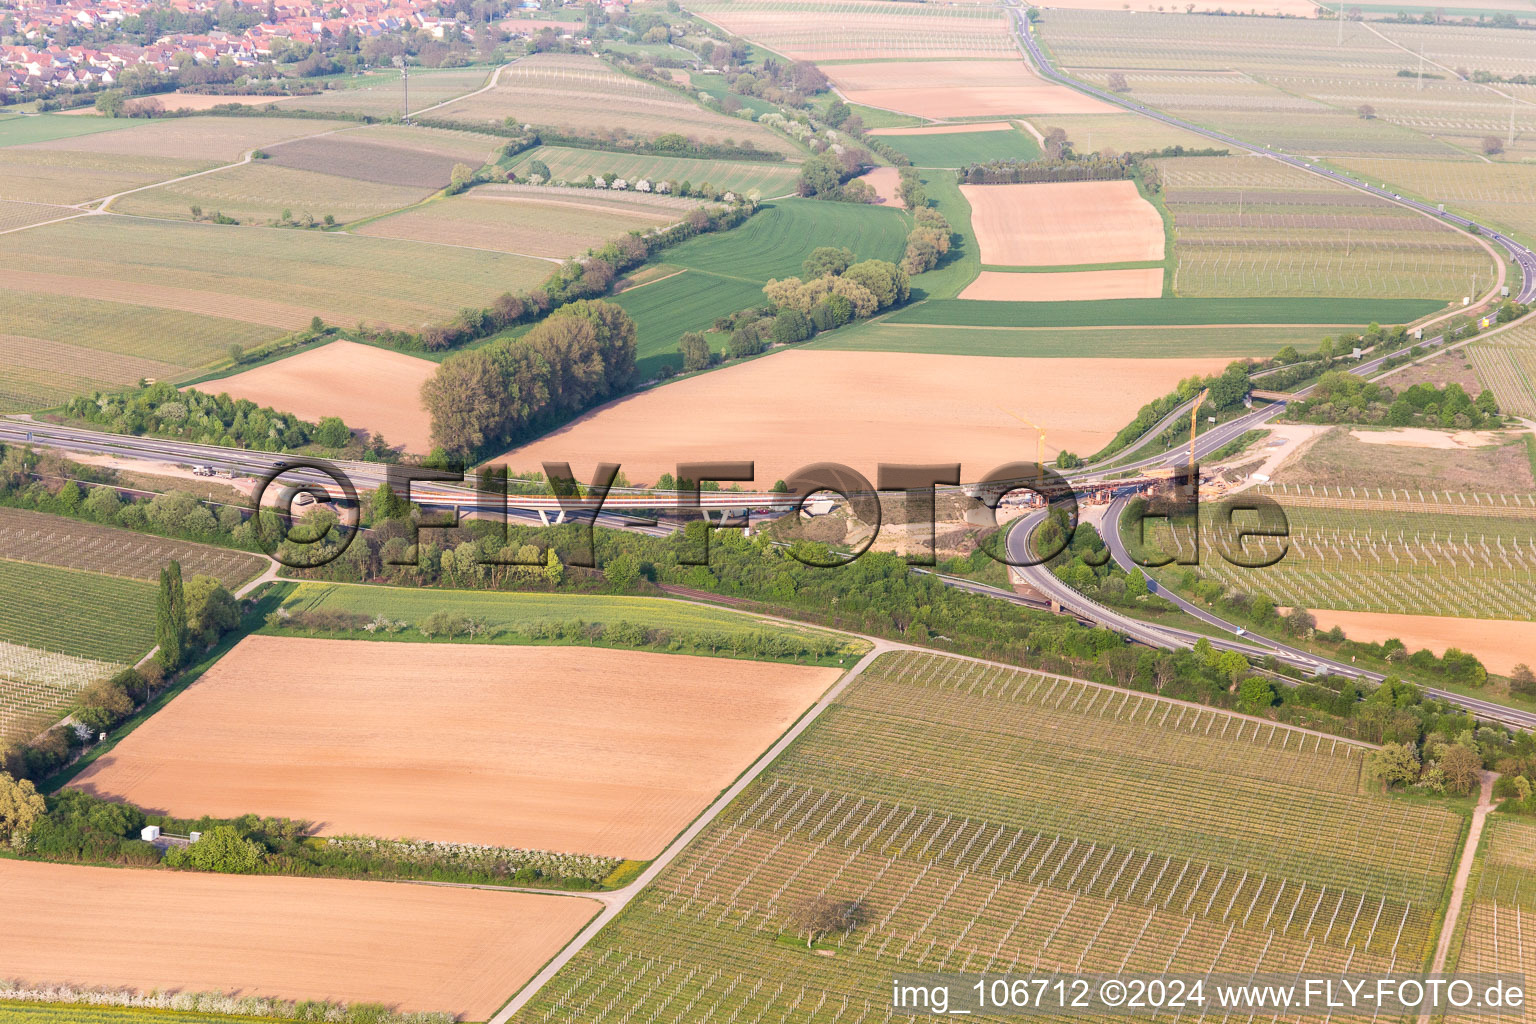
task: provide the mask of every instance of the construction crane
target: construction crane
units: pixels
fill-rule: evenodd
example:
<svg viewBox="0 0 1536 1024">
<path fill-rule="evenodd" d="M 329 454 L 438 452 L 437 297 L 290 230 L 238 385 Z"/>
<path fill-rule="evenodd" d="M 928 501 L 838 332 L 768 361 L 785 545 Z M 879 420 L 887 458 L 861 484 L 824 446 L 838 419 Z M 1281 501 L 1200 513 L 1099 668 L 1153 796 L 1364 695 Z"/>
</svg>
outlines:
<svg viewBox="0 0 1536 1024">
<path fill-rule="evenodd" d="M 1044 454 L 1046 431 L 1031 421 L 1011 411 L 999 409 L 1007 414 L 1029 426 L 1037 432 L 1037 453 L 1036 464 L 1041 468 L 1040 473 L 1043 477 L 1043 469 L 1045 462 Z"/>
<path fill-rule="evenodd" d="M 1189 469 L 1191 478 L 1190 485 L 1192 491 L 1198 490 L 1198 479 L 1196 475 L 1196 462 L 1195 449 L 1197 434 L 1198 412 L 1208 396 L 1210 389 L 1203 389 L 1197 397 L 1191 409 L 1190 418 Z"/>
</svg>

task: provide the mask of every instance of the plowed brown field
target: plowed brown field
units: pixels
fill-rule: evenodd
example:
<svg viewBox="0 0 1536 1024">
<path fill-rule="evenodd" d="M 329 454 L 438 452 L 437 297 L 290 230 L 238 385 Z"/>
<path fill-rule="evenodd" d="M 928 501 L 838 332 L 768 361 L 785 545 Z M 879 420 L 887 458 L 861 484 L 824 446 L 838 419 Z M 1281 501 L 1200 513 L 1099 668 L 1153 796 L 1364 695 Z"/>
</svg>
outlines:
<svg viewBox="0 0 1536 1024">
<path fill-rule="evenodd" d="M 89 791 L 176 813 L 230 815 L 253 812 L 311 820 L 323 831 L 527 847 L 638 858 L 652 857 L 767 747 L 839 674 L 835 669 L 575 647 L 535 647 L 322 640 L 253 636 L 78 778 L 76 785 Z"/>
<path fill-rule="evenodd" d="M 0 930 L 0 961 L 7 977 L 35 984 L 57 983 L 148 990 L 220 991 L 285 998 L 384 1003 L 405 1011 L 445 1011 L 484 1021 L 600 909 L 595 901 L 570 897 L 342 880 L 116 869 L 0 860 L 0 892 L 5 893 L 6 928 Z M 63 928 L 59 914 L 64 905 L 70 908 Z"/>
<path fill-rule="evenodd" d="M 400 353 L 342 340 L 226 378 L 197 385 L 200 390 L 246 399 L 314 421 L 327 416 L 339 416 L 350 426 L 381 435 L 392 445 L 403 445 L 408 452 L 423 453 L 430 451 L 430 417 L 420 400 L 421 385 L 436 372 L 438 363 Z"/>
<path fill-rule="evenodd" d="M 1156 260 L 1164 259 L 1165 234 L 1158 210 L 1141 197 L 1134 182 L 1126 180 L 1035 184 L 965 185 L 960 189 L 972 208 L 972 222 L 984 264 L 1011 266 L 1050 266 Z"/>
<path fill-rule="evenodd" d="M 758 484 L 766 486 L 811 463 L 832 460 L 855 468 L 874 482 L 878 463 L 962 463 L 966 480 L 1005 463 L 1035 457 L 1035 437 L 1004 409 L 1024 415 L 1046 428 L 1048 457 L 1063 448 L 1082 454 L 1094 452 L 1111 438 L 1128 409 L 1135 409 L 1191 374 L 1219 373 L 1227 359 L 1045 359 L 797 349 L 693 377 L 616 401 L 502 458 L 517 468 L 538 468 L 545 459 L 569 461 L 579 475 L 600 461 L 619 461 L 630 480 L 653 482 L 682 462 L 752 459 Z"/>
<path fill-rule="evenodd" d="M 1112 111 L 1112 107 L 1075 90 L 1045 81 L 1032 73 L 1022 60 L 927 61 L 890 61 L 849 64 L 830 64 L 822 68 L 849 101 L 930 118 L 1003 115 L 1098 113 Z"/>
</svg>

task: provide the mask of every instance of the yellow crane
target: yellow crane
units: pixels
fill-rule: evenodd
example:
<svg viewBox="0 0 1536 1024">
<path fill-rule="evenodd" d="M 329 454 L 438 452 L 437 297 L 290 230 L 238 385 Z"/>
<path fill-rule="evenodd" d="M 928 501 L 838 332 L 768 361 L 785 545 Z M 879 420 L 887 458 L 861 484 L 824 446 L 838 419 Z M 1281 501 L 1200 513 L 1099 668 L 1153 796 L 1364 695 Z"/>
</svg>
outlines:
<svg viewBox="0 0 1536 1024">
<path fill-rule="evenodd" d="M 1198 480 L 1196 474 L 1195 446 L 1197 437 L 1198 412 L 1209 394 L 1209 389 L 1203 389 L 1197 397 L 1191 409 L 1190 420 L 1189 464 L 1191 477 L 1190 486 L 1192 491 L 1198 490 Z"/>
<path fill-rule="evenodd" d="M 1041 468 L 1042 476 L 1045 463 L 1044 452 L 1046 431 L 1042 428 L 1020 415 L 1000 408 L 999 410 L 1027 425 L 1037 432 L 1037 455 L 1036 462 Z"/>
</svg>

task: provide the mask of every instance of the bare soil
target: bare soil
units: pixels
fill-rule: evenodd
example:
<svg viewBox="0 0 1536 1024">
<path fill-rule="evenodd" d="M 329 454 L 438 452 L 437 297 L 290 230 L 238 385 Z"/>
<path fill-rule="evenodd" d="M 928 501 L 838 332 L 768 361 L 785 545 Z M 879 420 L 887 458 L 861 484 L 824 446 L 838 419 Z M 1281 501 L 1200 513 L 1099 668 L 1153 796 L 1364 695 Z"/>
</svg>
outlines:
<svg viewBox="0 0 1536 1024">
<path fill-rule="evenodd" d="M 802 350 L 787 351 L 645 391 L 607 405 L 501 458 L 519 469 L 538 468 L 543 460 L 569 461 L 580 475 L 599 461 L 620 461 L 629 480 L 653 482 L 682 462 L 753 459 L 758 483 L 766 486 L 813 462 L 834 461 L 853 467 L 874 481 L 878 463 L 960 463 L 973 477 L 1007 462 L 1035 459 L 1036 437 L 1008 412 L 1027 416 L 1047 430 L 1047 457 L 1064 448 L 1080 453 L 1097 451 L 1134 410 L 1190 375 L 1220 372 L 1226 359 L 1042 359 Z"/>
<path fill-rule="evenodd" d="M 894 167 L 876 167 L 859 178 L 874 188 L 882 203 L 890 205 L 899 205 L 898 190 L 900 183 L 900 178 L 898 169 Z"/>
<path fill-rule="evenodd" d="M 1288 461 L 1274 476 L 1278 483 L 1391 488 L 1423 488 L 1429 480 L 1435 490 L 1462 490 L 1483 493 L 1532 493 L 1536 488 L 1526 447 L 1519 435 L 1508 435 L 1509 442 L 1496 448 L 1458 450 L 1363 444 L 1346 428 L 1334 428 L 1316 441 L 1300 459 Z"/>
<path fill-rule="evenodd" d="M 181 815 L 266 813 L 314 821 L 325 834 L 362 834 L 581 852 L 641 859 L 653 857 L 837 678 L 837 669 L 587 648 L 325 640 L 250 636 L 173 702 L 80 776 L 74 784 L 88 791 Z"/>
<path fill-rule="evenodd" d="M 1518 663 L 1536 666 L 1536 622 L 1309 609 L 1315 615 L 1319 629 L 1331 629 L 1337 624 L 1351 640 L 1376 643 L 1392 638 L 1400 639 L 1412 652 L 1426 647 L 1440 655 L 1451 646 L 1476 655 L 1490 671 L 1507 676 Z"/>
<path fill-rule="evenodd" d="M 364 429 L 416 454 L 430 451 L 430 416 L 420 400 L 421 385 L 438 370 L 435 362 L 367 345 L 341 340 L 225 378 L 196 386 L 201 390 L 228 394 L 282 410 L 314 423 L 325 416 L 340 416 L 352 429 Z"/>
<path fill-rule="evenodd" d="M 454 166 L 463 161 L 449 155 L 400 146 L 391 146 L 357 140 L 343 135 L 328 135 L 322 137 L 298 140 L 273 149 L 269 157 L 275 164 L 296 169 L 320 172 L 359 180 L 393 185 L 430 188 L 441 188 L 449 183 Z"/>
<path fill-rule="evenodd" d="M 382 1003 L 406 1011 L 444 1011 L 484 1021 L 600 909 L 595 901 L 572 897 L 358 881 L 120 869 L 0 860 L 0 890 L 5 892 L 7 928 L 0 930 L 0 958 L 8 977 L 39 985 L 51 983 L 147 990 L 221 991 L 283 998 Z M 69 906 L 67 927 L 60 927 L 59 908 Z"/>
<path fill-rule="evenodd" d="M 1054 301 L 1129 298 L 1157 298 L 1162 294 L 1163 268 L 1144 268 L 1098 271 L 1079 271 L 1055 273 L 1017 273 L 984 271 L 959 294 L 962 299 L 1018 301 Z"/>
<path fill-rule="evenodd" d="M 961 186 L 961 191 L 972 208 L 972 222 L 984 264 L 1015 266 L 1044 266 L 1160 260 L 1164 257 L 1165 236 L 1161 217 L 1154 206 L 1141 197 L 1133 181 L 1115 181 Z"/>
<path fill-rule="evenodd" d="M 1022 60 L 969 60 L 961 61 L 896 61 L 827 65 L 823 69 L 846 98 L 852 102 L 930 118 L 1012 115 L 1098 113 L 1116 109 L 1075 90 L 1045 81 L 1034 74 Z"/>
</svg>

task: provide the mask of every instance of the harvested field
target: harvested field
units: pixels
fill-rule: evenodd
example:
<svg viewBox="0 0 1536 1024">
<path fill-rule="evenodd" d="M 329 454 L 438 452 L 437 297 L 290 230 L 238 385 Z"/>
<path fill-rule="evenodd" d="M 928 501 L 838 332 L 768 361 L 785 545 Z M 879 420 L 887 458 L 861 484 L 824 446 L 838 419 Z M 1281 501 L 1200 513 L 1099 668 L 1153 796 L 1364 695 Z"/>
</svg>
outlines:
<svg viewBox="0 0 1536 1024">
<path fill-rule="evenodd" d="M 1134 181 L 961 186 L 961 192 L 972 207 L 972 223 L 984 265 L 1043 266 L 1160 260 L 1164 258 L 1165 238 L 1163 224 L 1157 209 L 1140 196 Z"/>
<path fill-rule="evenodd" d="M 1243 10 L 1246 13 L 1253 12 L 1261 15 L 1302 18 L 1315 18 L 1319 9 L 1309 0 L 1265 0 Z M 1090 11 L 1109 11 L 1122 12 L 1129 7 L 1133 13 L 1140 5 L 1121 0 L 1050 0 L 1047 8 Z M 1223 5 L 1222 0 L 1194 0 L 1192 13 L 1227 12 L 1231 8 Z M 1148 0 L 1143 9 L 1150 12 L 1161 9 L 1157 4 Z"/>
<path fill-rule="evenodd" d="M 840 670 L 576 647 L 524 647 L 315 640 L 253 635 L 75 781 L 79 788 L 146 806 L 211 814 L 265 813 L 312 820 L 324 831 L 514 846 L 639 858 L 651 858 L 834 681 Z M 304 670 L 273 675 L 278 663 Z"/>
<path fill-rule="evenodd" d="M 495 194 L 482 187 L 469 193 L 416 207 L 360 227 L 359 234 L 468 246 L 556 259 L 569 259 L 633 230 L 654 228 L 681 220 L 687 205 L 680 208 L 634 203 L 627 210 L 622 203 L 582 202 L 582 190 L 532 189 L 519 193 Z"/>
<path fill-rule="evenodd" d="M 31 982 L 148 990 L 221 991 L 285 998 L 381 1003 L 407 1011 L 444 1011 L 484 1021 L 598 911 L 597 902 L 574 897 L 325 879 L 129 870 L 0 860 L 0 885 L 6 893 L 9 927 L 0 938 L 0 956 L 9 977 Z M 55 928 L 59 905 L 72 905 L 69 929 Z"/>
<path fill-rule="evenodd" d="M 172 184 L 136 192 L 113 201 L 112 212 L 136 216 L 190 220 L 192 206 L 200 207 L 207 216 L 218 212 L 243 224 L 279 224 L 285 210 L 302 223 L 306 215 L 321 223 L 327 214 L 341 224 L 389 212 L 425 199 L 435 187 L 382 184 L 292 168 L 275 159 L 246 164 Z M 275 148 L 274 155 L 286 152 Z"/>
<path fill-rule="evenodd" d="M 15 229 L 62 218 L 79 215 L 81 211 L 70 207 L 38 203 L 0 200 L 0 233 Z"/>
<path fill-rule="evenodd" d="M 326 416 L 339 416 L 353 429 L 363 429 L 413 453 L 430 452 L 430 417 L 420 401 L 420 386 L 437 371 L 436 362 L 345 340 L 338 341 L 228 377 L 198 385 L 202 391 L 227 393 L 237 399 L 247 399 L 315 422 Z"/>
<path fill-rule="evenodd" d="M 789 139 L 752 122 L 711 111 L 666 88 L 625 75 L 596 58 L 582 55 L 544 53 L 525 58 L 503 69 L 494 89 L 453 103 L 433 113 L 434 117 L 462 121 L 500 122 L 512 115 L 525 123 L 554 127 L 576 134 L 599 134 L 621 129 L 638 137 L 673 132 L 717 144 L 730 137 L 740 144 L 748 141 L 764 150 L 794 155 L 802 153 Z"/>
<path fill-rule="evenodd" d="M 285 97 L 278 96 L 201 94 L 176 91 L 167 93 L 159 93 L 129 101 L 124 108 L 128 110 L 141 109 L 151 100 L 158 101 L 162 110 L 169 111 L 189 110 L 202 111 L 223 105 L 234 104 L 250 107 L 265 107 Z"/>
<path fill-rule="evenodd" d="M 984 271 L 960 293 L 960 299 L 1030 301 L 1092 300 L 1122 298 L 1155 298 L 1162 294 L 1163 268 L 1144 268 L 1096 271 L 1077 271 L 1057 273 L 1017 273 Z"/>
<path fill-rule="evenodd" d="M 319 111 L 347 111 L 383 117 L 400 115 L 402 107 L 402 92 L 399 73 L 393 69 L 369 71 L 362 79 L 344 80 L 342 88 L 332 88 L 318 94 L 298 96 L 280 101 L 281 107 Z M 473 91 L 486 83 L 490 73 L 483 68 L 429 70 L 413 68 L 409 82 L 410 104 L 413 113 Z"/>
<path fill-rule="evenodd" d="M 961 462 L 972 476 L 1033 454 L 1033 435 L 1026 439 L 1017 421 L 1001 409 L 1018 410 L 1048 429 L 1047 450 L 1096 451 L 1113 436 L 1126 408 L 1137 408 L 1191 374 L 1220 372 L 1225 359 L 1011 359 L 920 354 L 792 350 L 657 388 L 614 402 L 500 459 L 519 469 L 536 468 L 547 458 L 582 466 L 605 460 L 620 462 L 631 480 L 654 480 L 681 462 L 755 458 L 757 482 L 765 486 L 810 463 L 830 460 L 849 465 L 875 480 L 877 463 Z"/>
<path fill-rule="evenodd" d="M 1097 152 L 1108 146 L 1120 151 L 1158 150 L 1168 146 L 1182 145 L 1188 148 L 1204 148 L 1211 142 L 1204 137 L 1144 116 L 1130 113 L 1104 113 L 1079 115 L 1052 115 L 1036 119 L 1033 123 L 1043 133 L 1057 127 L 1065 131 L 1077 152 Z"/>
<path fill-rule="evenodd" d="M 0 506 L 0 559 L 90 571 L 139 580 L 157 581 L 160 572 L 171 559 L 180 562 L 185 579 L 199 574 L 216 577 L 231 591 L 260 574 L 268 563 L 263 557 L 253 553 L 146 534 L 77 519 Z"/>
<path fill-rule="evenodd" d="M 879 197 L 881 203 L 890 204 L 899 204 L 898 191 L 900 180 L 898 169 L 894 167 L 878 167 L 863 174 L 860 179 L 873 188 Z"/>
<path fill-rule="evenodd" d="M 1309 609 L 1315 617 L 1319 629 L 1341 628 L 1350 639 L 1370 643 L 1378 643 L 1393 638 L 1401 640 L 1411 652 L 1426 648 L 1441 656 L 1447 648 L 1453 647 L 1476 655 L 1490 672 L 1508 675 L 1518 663 L 1536 666 L 1536 622 L 1528 621 Z"/>
<path fill-rule="evenodd" d="M 346 234 L 151 221 L 122 217 L 89 217 L 0 237 L 0 270 L 9 288 L 43 294 L 114 299 L 118 302 L 217 315 L 285 329 L 303 327 L 314 314 L 331 323 L 352 324 L 362 320 L 410 329 L 441 320 L 466 305 L 483 305 L 501 292 L 529 287 L 548 277 L 548 263 L 512 255 L 438 246 L 427 259 L 419 244 Z M 133 252 L 133 263 L 122 262 L 117 253 Z M 22 335 L 49 337 L 28 328 Z M 64 316 L 68 303 L 56 303 Z"/>
<path fill-rule="evenodd" d="M 1414 448 L 1392 445 L 1365 445 L 1346 428 L 1333 429 L 1309 449 L 1306 459 L 1287 464 L 1275 478 L 1275 483 L 1318 489 L 1346 487 L 1422 489 L 1429 486 L 1465 493 L 1491 492 L 1511 495 L 1536 493 L 1536 482 L 1522 437 L 1514 436 L 1498 448 L 1462 449 Z"/>
<path fill-rule="evenodd" d="M 253 149 L 276 144 L 351 127 L 348 122 L 338 121 L 251 117 L 199 117 L 141 121 L 122 131 L 100 133 L 84 137 L 37 143 L 27 149 L 131 157 L 165 157 L 172 154 L 179 161 L 204 161 L 208 165 L 237 161 Z"/>
<path fill-rule="evenodd" d="M 208 169 L 217 162 L 142 156 L 128 156 L 38 148 L 35 144 L 0 148 L 0 199 L 55 204 L 79 204 L 130 189 Z"/>
<path fill-rule="evenodd" d="M 753 0 L 727 3 L 707 2 L 690 8 L 730 32 L 751 39 L 793 60 L 967 58 L 1003 56 L 1011 51 L 1005 15 L 996 9 L 947 5 L 915 5 L 867 0 L 832 2 L 825 0 Z"/>
<path fill-rule="evenodd" d="M 442 188 L 449 183 L 453 167 L 462 161 L 451 155 L 357 140 L 352 135 L 330 135 L 323 137 L 297 141 L 272 150 L 270 159 L 275 164 L 300 170 L 315 171 L 357 180 L 428 189 Z"/>
<path fill-rule="evenodd" d="M 441 156 L 449 156 L 476 167 L 483 165 L 495 155 L 498 140 L 482 133 L 425 127 L 412 124 L 377 124 L 360 127 L 347 133 L 346 138 L 362 142 L 379 144 L 399 149 L 415 150 Z"/>
<path fill-rule="evenodd" d="M 519 175 L 527 176 L 530 161 L 537 159 L 550 168 L 553 181 L 576 182 L 588 177 L 617 175 L 632 181 L 647 179 L 653 183 L 668 182 L 675 185 L 687 182 L 697 185 L 708 183 L 719 189 L 746 193 L 756 189 L 765 198 L 793 193 L 798 169 L 796 164 L 765 161 L 732 161 L 616 153 L 604 151 L 542 146 L 519 155 L 513 165 Z"/>
<path fill-rule="evenodd" d="M 891 61 L 829 65 L 823 69 L 849 102 L 931 118 L 1003 115 L 1100 113 L 1115 109 L 1071 88 L 1050 83 L 1036 76 L 1021 59 L 988 61 Z"/>
<path fill-rule="evenodd" d="M 1500 435 L 1486 431 L 1465 431 L 1451 432 L 1420 428 L 1403 427 L 1386 430 L 1357 430 L 1349 432 L 1353 438 L 1365 444 L 1453 450 L 1462 450 L 1483 448 L 1498 444 L 1502 439 Z"/>
</svg>

